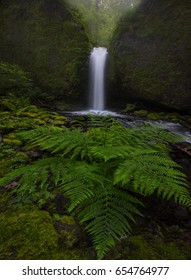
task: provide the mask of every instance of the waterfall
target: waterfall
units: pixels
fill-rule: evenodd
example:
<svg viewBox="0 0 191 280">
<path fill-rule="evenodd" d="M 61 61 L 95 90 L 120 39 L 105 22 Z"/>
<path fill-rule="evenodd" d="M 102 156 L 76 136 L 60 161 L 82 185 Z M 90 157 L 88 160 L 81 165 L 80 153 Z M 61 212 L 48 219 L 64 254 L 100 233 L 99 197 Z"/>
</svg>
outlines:
<svg viewBox="0 0 191 280">
<path fill-rule="evenodd" d="M 99 48 L 93 48 L 93 49 L 90 56 L 90 105 L 92 110 L 100 111 L 104 110 L 105 88 L 105 83 L 104 85 L 105 79 L 105 67 L 107 55 L 108 54 L 107 49 L 102 47 L 97 47 Z"/>
</svg>

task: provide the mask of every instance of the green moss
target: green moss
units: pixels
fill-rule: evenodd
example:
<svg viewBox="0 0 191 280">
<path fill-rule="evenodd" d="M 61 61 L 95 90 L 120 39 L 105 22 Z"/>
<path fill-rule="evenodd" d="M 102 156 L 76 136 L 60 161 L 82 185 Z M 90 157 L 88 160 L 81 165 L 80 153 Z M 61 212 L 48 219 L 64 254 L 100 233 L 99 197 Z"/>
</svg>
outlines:
<svg viewBox="0 0 191 280">
<path fill-rule="evenodd" d="M 139 116 L 146 117 L 148 113 L 148 111 L 146 110 L 141 110 L 137 111 L 134 111 L 135 114 Z"/>
<path fill-rule="evenodd" d="M 67 216 L 65 215 L 58 218 L 57 217 L 56 227 L 59 234 L 59 246 L 64 249 L 67 249 L 75 247 L 75 244 L 79 243 L 80 240 L 83 236 L 82 232 L 80 229 L 79 225 L 72 216 Z"/>
<path fill-rule="evenodd" d="M 11 133 L 6 135 L 3 137 L 3 143 L 7 145 L 14 146 L 20 146 L 22 145 L 22 141 L 18 139 L 16 134 L 15 133 Z"/>
<path fill-rule="evenodd" d="M 23 117 L 21 116 L 26 117 L 36 118 L 37 117 L 37 113 L 29 112 L 19 112 L 18 111 L 17 116 Z"/>
<path fill-rule="evenodd" d="M 17 64 L 30 72 L 36 86 L 39 86 L 42 90 L 41 94 L 36 94 L 33 88 L 31 94 L 43 99 L 46 97 L 49 101 L 61 99 L 64 96 L 75 96 L 85 93 L 87 77 L 86 61 L 91 48 L 88 37 L 83 27 L 77 18 L 73 17 L 68 6 L 64 0 L 49 0 L 51 1 L 42 0 L 29 2 L 27 1 L 23 2 L 11 0 L 6 4 L 1 2 L 0 19 L 0 41 L 4 42 L 0 47 L 0 59 L 7 62 Z"/>
<path fill-rule="evenodd" d="M 52 224 L 50 216 L 46 212 L 33 209 L 31 210 L 25 210 L 13 212 L 8 212 L 0 214 L 0 259 L 49 259 L 54 251 L 57 247 L 57 243 L 58 237 L 56 232 Z"/>
<path fill-rule="evenodd" d="M 122 241 L 113 249 L 110 252 L 106 257 L 110 259 L 117 259 L 140 260 L 153 260 L 157 259 L 162 260 L 184 260 L 189 257 L 188 248 L 189 244 L 185 244 L 185 242 L 178 240 L 167 242 L 160 237 L 149 233 L 145 233 L 141 235 L 131 236 L 127 237 Z"/>
<path fill-rule="evenodd" d="M 10 170 L 15 168 L 24 163 L 28 160 L 28 156 L 25 153 L 16 151 L 18 147 L 14 145 L 7 145 L 3 143 L 0 143 L 0 167 L 1 165 L 0 172 L 0 177 L 3 177 L 6 173 L 10 172 Z"/>
<path fill-rule="evenodd" d="M 55 114 L 49 114 L 49 119 L 48 117 L 47 122 L 56 126 L 61 126 L 66 124 L 67 118 L 67 117 L 59 115 L 54 113 Z"/>
<path fill-rule="evenodd" d="M 11 102 L 9 101 L 11 100 L 3 100 L 0 102 L 0 106 L 2 110 L 3 109 L 10 111 L 14 111 L 16 108 L 16 106 Z"/>
<path fill-rule="evenodd" d="M 81 128 L 85 126 L 85 125 L 84 121 L 81 121 L 77 119 L 73 120 L 70 122 L 70 127 L 73 128 L 79 128 L 77 127 Z"/>
<path fill-rule="evenodd" d="M 96 258 L 96 252 L 92 249 L 94 248 L 83 247 L 81 248 L 70 249 L 60 250 L 56 251 L 53 256 L 53 259 L 58 260 L 95 260 Z"/>
<path fill-rule="evenodd" d="M 20 108 L 20 112 L 25 112 L 38 113 L 39 109 L 34 105 L 30 105 L 25 107 L 21 109 Z"/>
<path fill-rule="evenodd" d="M 136 106 L 136 104 L 132 104 L 128 103 L 127 105 L 126 103 L 126 106 L 124 110 L 122 111 L 126 112 L 130 112 L 135 110 Z"/>
<path fill-rule="evenodd" d="M 146 116 L 150 119 L 153 120 L 157 120 L 161 118 L 161 116 L 159 114 L 155 113 L 150 113 Z"/>
<path fill-rule="evenodd" d="M 17 141 L 11 141 L 17 139 L 13 137 L 13 133 L 11 137 L 10 139 L 10 132 L 13 132 L 19 129 L 32 129 L 37 127 L 43 125 L 49 124 L 57 126 L 62 126 L 66 124 L 67 118 L 67 117 L 60 115 L 56 113 L 49 113 L 49 112 L 42 109 L 38 108 L 34 105 L 29 105 L 20 107 L 18 103 L 20 99 L 19 98 L 11 97 L 5 97 L 7 98 L 2 99 L 11 104 L 15 103 L 16 105 L 14 110 L 10 112 L 11 111 L 5 111 L 0 113 L 0 129 L 4 134 L 8 134 L 9 132 L 9 136 L 5 135 L 4 139 L 4 143 L 12 145 L 20 145 L 22 144 Z"/>
<path fill-rule="evenodd" d="M 13 146 L 22 146 L 22 141 L 21 141 L 17 139 L 15 139 L 3 138 L 3 142 L 8 145 Z"/>
<path fill-rule="evenodd" d="M 113 77 L 114 83 L 113 89 L 118 88 L 117 94 L 121 91 L 125 99 L 131 98 L 139 100 L 151 101 L 177 109 L 189 109 L 191 106 L 189 83 L 191 72 L 190 73 L 191 50 L 189 44 L 189 32 L 191 24 L 191 13 L 190 4 L 186 1 L 177 0 L 157 1 L 146 0 L 141 3 L 138 9 L 134 9 L 134 14 L 131 15 L 127 14 L 119 23 L 111 45 L 111 52 L 114 63 L 115 73 Z"/>
</svg>

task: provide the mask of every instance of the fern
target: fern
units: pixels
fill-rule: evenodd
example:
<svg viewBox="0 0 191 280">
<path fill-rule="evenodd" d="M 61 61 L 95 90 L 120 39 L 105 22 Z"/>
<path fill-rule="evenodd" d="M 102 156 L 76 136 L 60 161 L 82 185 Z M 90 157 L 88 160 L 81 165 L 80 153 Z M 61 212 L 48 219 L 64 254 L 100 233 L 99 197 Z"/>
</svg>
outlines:
<svg viewBox="0 0 191 280">
<path fill-rule="evenodd" d="M 0 185 L 5 185 L 14 179 L 18 182 L 14 192 L 20 201 L 25 203 L 31 201 L 41 205 L 50 199 L 56 189 L 62 190 L 70 199 L 69 212 L 73 211 L 78 216 L 80 223 L 84 224 L 86 229 L 92 236 L 99 258 L 102 258 L 109 248 L 114 245 L 116 240 L 130 232 L 131 224 L 137 215 L 141 215 L 139 208 L 142 207 L 142 202 L 137 198 L 137 194 L 144 197 L 155 193 L 164 199 L 174 198 L 176 202 L 191 208 L 191 197 L 187 185 L 186 176 L 182 173 L 179 165 L 170 158 L 169 151 L 165 146 L 172 142 L 180 141 L 181 137 L 157 127 L 146 125 L 138 127 L 125 128 L 119 123 L 109 121 L 107 127 L 97 127 L 97 119 L 96 126 L 84 132 L 78 129 L 72 130 L 65 128 L 43 127 L 30 131 L 21 132 L 17 135 L 30 146 L 39 148 L 49 153 L 49 157 L 41 159 L 31 164 L 15 170 L 0 180 Z"/>
<path fill-rule="evenodd" d="M 79 216 L 81 223 L 87 223 L 86 230 L 92 235 L 94 243 L 98 253 L 98 258 L 103 258 L 104 254 L 108 251 L 109 247 L 115 244 L 115 240 L 119 239 L 123 236 L 127 234 L 131 229 L 129 222 L 129 220 L 134 221 L 133 214 L 141 215 L 136 206 L 137 204 L 141 205 L 141 202 L 133 196 L 126 192 L 114 187 L 111 182 L 104 185 L 97 186 L 94 196 L 90 199 L 83 205 L 83 209 Z"/>
<path fill-rule="evenodd" d="M 37 129 L 30 131 L 17 133 L 23 140 L 29 140 L 28 142 L 31 147 L 38 146 L 43 150 L 47 150 L 51 152 L 51 154 L 59 155 L 63 157 L 63 156 L 67 156 L 71 158 L 76 158 L 80 157 L 82 159 L 89 156 L 88 152 L 87 147 L 89 147 L 92 143 L 91 139 L 89 138 L 87 134 L 81 132 L 80 129 L 70 130 L 66 128 L 62 129 L 57 127 L 45 127 Z"/>
</svg>

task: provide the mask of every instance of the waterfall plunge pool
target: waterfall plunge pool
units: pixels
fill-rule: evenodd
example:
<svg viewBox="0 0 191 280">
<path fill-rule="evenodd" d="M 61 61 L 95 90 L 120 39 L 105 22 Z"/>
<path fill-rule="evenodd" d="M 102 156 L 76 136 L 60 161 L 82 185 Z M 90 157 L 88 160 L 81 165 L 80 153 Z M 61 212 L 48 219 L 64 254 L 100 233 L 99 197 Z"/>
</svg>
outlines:
<svg viewBox="0 0 191 280">
<path fill-rule="evenodd" d="M 87 110 L 81 111 L 73 111 L 63 112 L 61 113 L 74 118 L 78 116 L 85 116 L 92 115 L 102 117 L 106 116 L 110 116 L 115 118 L 119 120 L 125 127 L 139 125 L 143 123 L 148 123 L 159 126 L 163 129 L 166 129 L 177 134 L 185 136 L 185 141 L 191 143 L 191 132 L 182 125 L 178 123 L 175 123 L 167 121 L 159 120 L 155 121 L 139 117 L 132 116 L 128 116 L 128 115 L 106 110 L 105 107 L 105 72 L 106 64 L 108 56 L 108 52 L 106 48 L 102 47 L 96 47 L 91 51 L 90 58 L 90 70 L 89 79 L 90 83 L 89 94 L 89 105 Z"/>
</svg>

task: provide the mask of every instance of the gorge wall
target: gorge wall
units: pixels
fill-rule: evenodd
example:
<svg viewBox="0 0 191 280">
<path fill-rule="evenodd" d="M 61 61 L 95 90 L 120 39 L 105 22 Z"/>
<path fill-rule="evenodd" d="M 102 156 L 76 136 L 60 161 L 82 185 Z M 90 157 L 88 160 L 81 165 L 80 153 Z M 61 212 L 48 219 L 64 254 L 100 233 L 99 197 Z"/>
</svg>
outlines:
<svg viewBox="0 0 191 280">
<path fill-rule="evenodd" d="M 121 20 L 113 37 L 110 49 L 112 54 L 113 71 L 111 77 L 111 89 L 114 99 L 124 99 L 125 102 L 129 100 L 138 100 L 164 105 L 168 107 L 182 109 L 191 111 L 191 95 L 190 90 L 191 86 L 190 82 L 191 72 L 191 47 L 190 43 L 191 17 L 191 2 L 187 0 L 143 0 L 138 9 L 134 9 Z"/>
<path fill-rule="evenodd" d="M 7 0 L 0 2 L 0 61 L 18 65 L 28 72 L 35 83 L 39 87 L 50 96 L 56 96 L 56 98 L 62 98 L 65 96 L 76 96 L 84 93 L 87 82 L 87 59 L 91 48 L 88 37 L 83 26 L 77 18 L 72 13 L 65 0 Z"/>
</svg>

